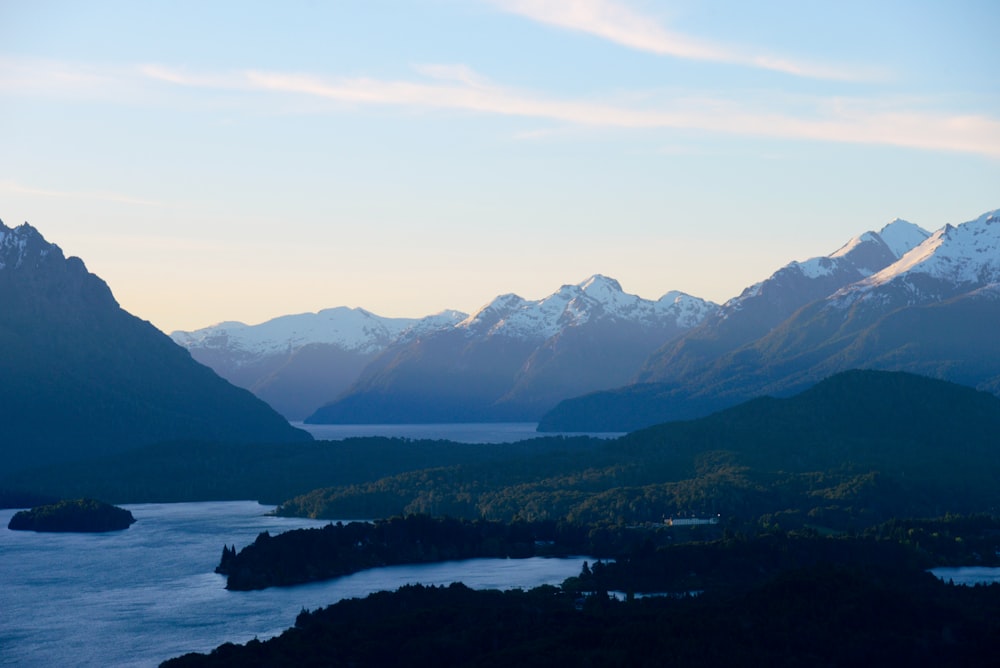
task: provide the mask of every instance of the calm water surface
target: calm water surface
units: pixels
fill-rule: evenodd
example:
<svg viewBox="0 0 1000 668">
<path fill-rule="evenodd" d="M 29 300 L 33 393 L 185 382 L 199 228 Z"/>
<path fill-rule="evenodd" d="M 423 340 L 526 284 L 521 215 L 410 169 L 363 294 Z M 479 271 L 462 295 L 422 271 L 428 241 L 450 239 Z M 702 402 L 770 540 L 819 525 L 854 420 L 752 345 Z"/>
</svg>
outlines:
<svg viewBox="0 0 1000 668">
<path fill-rule="evenodd" d="M 328 582 L 251 592 L 225 591 L 225 578 L 214 573 L 223 545 L 245 546 L 265 529 L 274 533 L 301 527 L 322 525 L 327 522 L 265 515 L 273 508 L 252 502 L 217 502 L 209 503 L 127 505 L 138 521 L 125 531 L 102 534 L 47 534 L 6 530 L 13 510 L 0 511 L 0 666 L 154 666 L 168 658 L 192 651 L 205 652 L 227 641 L 242 643 L 256 637 L 264 640 L 289 628 L 302 608 L 312 609 L 380 590 L 391 590 L 408 583 L 443 584 L 460 581 L 473 588 L 528 588 L 544 584 L 556 584 L 580 571 L 584 558 L 511 560 L 483 559 L 418 566 L 401 566 L 375 569 Z"/>
</svg>

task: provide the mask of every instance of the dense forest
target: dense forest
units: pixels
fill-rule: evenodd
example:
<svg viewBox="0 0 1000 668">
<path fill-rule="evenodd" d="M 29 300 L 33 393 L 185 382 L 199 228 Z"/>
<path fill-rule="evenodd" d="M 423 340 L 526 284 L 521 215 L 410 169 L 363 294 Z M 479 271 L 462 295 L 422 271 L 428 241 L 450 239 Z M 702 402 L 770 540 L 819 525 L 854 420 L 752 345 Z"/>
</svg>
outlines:
<svg viewBox="0 0 1000 668">
<path fill-rule="evenodd" d="M 372 437 L 337 441 L 266 445 L 181 441 L 162 443 L 118 454 L 11 474 L 0 478 L 0 507 L 28 507 L 64 498 L 93 497 L 123 503 L 178 502 L 214 500 L 255 500 L 272 505 L 321 487 L 371 481 L 407 471 L 464 464 L 523 461 L 525 465 L 536 457 L 560 453 L 557 458 L 570 463 L 578 453 L 604 445 L 602 439 L 544 437 L 516 443 L 489 445 L 473 445 L 444 441 Z"/>
<path fill-rule="evenodd" d="M 536 457 L 423 469 L 371 481 L 320 489 L 282 503 L 279 513 L 320 518 L 388 516 L 415 513 L 498 520 L 561 521 L 584 524 L 654 523 L 670 516 L 690 515 L 762 520 L 788 528 L 809 527 L 838 531 L 860 529 L 897 517 L 933 517 L 949 513 L 997 512 L 1000 507 L 1000 398 L 954 385 L 902 373 L 852 372 L 834 377 L 797 396 L 786 399 L 762 398 L 699 420 L 664 424 L 574 452 L 539 452 Z"/>
</svg>

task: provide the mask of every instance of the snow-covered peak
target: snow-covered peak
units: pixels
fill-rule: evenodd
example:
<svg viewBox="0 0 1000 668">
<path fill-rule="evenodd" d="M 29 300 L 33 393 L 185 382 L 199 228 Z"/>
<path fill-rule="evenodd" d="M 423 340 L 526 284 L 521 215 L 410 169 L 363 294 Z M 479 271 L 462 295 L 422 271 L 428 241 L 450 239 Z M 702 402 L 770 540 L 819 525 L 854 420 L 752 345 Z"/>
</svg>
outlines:
<svg viewBox="0 0 1000 668">
<path fill-rule="evenodd" d="M 898 259 L 927 239 L 932 234 L 919 226 L 899 218 L 896 218 L 881 229 L 878 234 Z"/>
<path fill-rule="evenodd" d="M 720 307 L 715 303 L 677 291 L 672 291 L 667 293 L 656 302 L 656 310 L 661 313 L 668 314 L 673 317 L 678 326 L 686 329 L 691 328 L 699 324 L 708 316 L 718 311 Z"/>
<path fill-rule="evenodd" d="M 596 274 L 577 285 L 585 293 L 597 299 L 604 299 L 608 297 L 623 293 L 623 289 L 617 280 L 600 274 Z"/>
<path fill-rule="evenodd" d="M 174 332 L 171 336 L 178 344 L 190 348 L 222 348 L 254 355 L 280 354 L 290 352 L 309 344 L 334 344 L 346 350 L 368 353 L 383 349 L 407 330 L 417 327 L 431 328 L 453 326 L 464 314 L 446 311 L 426 319 L 382 317 L 360 308 L 336 307 L 313 313 L 281 316 L 257 325 L 248 325 L 238 322 L 226 322 L 191 332 Z"/>
<path fill-rule="evenodd" d="M 963 223 L 957 226 L 947 225 L 928 237 L 920 244 L 905 254 L 896 262 L 856 286 L 852 286 L 845 292 L 866 291 L 898 279 L 919 274 L 955 285 L 983 285 L 1000 281 L 1000 209 L 985 213 L 974 220 Z"/>
<path fill-rule="evenodd" d="M 834 259 L 848 256 L 866 243 L 878 243 L 880 236 L 873 232 L 868 231 L 851 239 L 843 246 L 829 255 L 827 258 Z"/>
<path fill-rule="evenodd" d="M 691 327 L 716 309 L 717 305 L 677 292 L 669 293 L 656 302 L 624 292 L 617 280 L 601 275 L 595 275 L 579 283 L 564 285 L 551 295 L 536 301 L 525 300 L 515 295 L 506 295 L 499 297 L 458 326 L 472 333 L 527 338 L 548 339 L 568 327 L 578 326 L 597 318 L 653 324 L 669 322 L 682 327 Z"/>
<path fill-rule="evenodd" d="M 829 305 L 836 308 L 845 308 L 857 303 L 894 304 L 916 304 L 969 292 L 1000 281 L 1000 209 L 985 213 L 976 219 L 956 226 L 948 225 L 937 231 L 894 263 L 866 279 L 845 287 L 831 297 Z"/>
<path fill-rule="evenodd" d="M 794 261 L 774 274 L 772 279 L 791 272 L 797 272 L 809 279 L 818 279 L 838 273 L 851 272 L 856 279 L 869 275 L 890 263 L 896 258 L 892 250 L 879 234 L 869 231 L 851 239 L 841 247 L 827 256 L 813 258 L 800 262 Z"/>
</svg>

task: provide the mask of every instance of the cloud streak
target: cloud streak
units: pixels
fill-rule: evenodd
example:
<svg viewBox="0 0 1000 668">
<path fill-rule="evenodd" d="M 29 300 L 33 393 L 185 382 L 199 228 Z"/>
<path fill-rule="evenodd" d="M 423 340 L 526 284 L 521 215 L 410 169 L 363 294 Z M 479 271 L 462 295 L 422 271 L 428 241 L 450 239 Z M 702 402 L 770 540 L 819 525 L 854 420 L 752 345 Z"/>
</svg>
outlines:
<svg viewBox="0 0 1000 668">
<path fill-rule="evenodd" d="M 537 22 L 568 30 L 589 34 L 635 50 L 684 59 L 729 64 L 773 71 L 801 77 L 829 80 L 858 81 L 877 78 L 873 72 L 828 65 L 747 50 L 699 39 L 666 29 L 654 19 L 643 15 L 615 0 L 490 0 L 491 4 L 503 11 L 521 16 Z"/>
<path fill-rule="evenodd" d="M 492 84 L 465 67 L 442 66 L 431 70 L 422 70 L 450 74 L 431 82 L 349 78 L 325 78 L 304 74 L 256 71 L 239 72 L 227 80 L 227 87 L 279 94 L 299 95 L 355 105 L 376 105 L 459 111 L 538 119 L 598 128 L 695 130 L 756 137 L 905 147 L 918 149 L 960 152 L 1000 157 L 1000 120 L 982 115 L 915 111 L 880 101 L 845 98 L 819 98 L 812 101 L 811 111 L 793 114 L 726 98 L 678 98 L 651 108 L 547 97 Z M 161 69 L 157 70 L 160 79 L 182 85 L 219 85 L 220 77 L 187 76 Z"/>
<path fill-rule="evenodd" d="M 46 64 L 32 77 L 27 63 L 18 63 L 17 77 L 7 77 L 3 93 L 53 94 L 88 100 L 97 93 L 80 88 L 77 77 L 99 77 L 106 98 L 122 100 L 122 91 L 145 90 L 161 105 L 175 88 L 213 93 L 247 93 L 257 95 L 252 108 L 258 111 L 269 97 L 277 101 L 299 98 L 335 104 L 333 111 L 378 106 L 525 118 L 554 122 L 572 127 L 653 130 L 689 130 L 751 137 L 890 146 L 1000 157 L 1000 119 L 982 114 L 961 114 L 921 109 L 910 100 L 868 98 L 771 96 L 767 98 L 675 95 L 652 102 L 648 96 L 625 102 L 564 98 L 503 86 L 484 77 L 464 65 L 420 65 L 415 68 L 422 79 L 382 79 L 367 77 L 325 77 L 307 73 L 255 70 L 228 72 L 189 72 L 160 65 L 146 65 L 100 72 L 94 67 Z M 0 60 L 0 84 L 4 83 L 3 64 Z M 108 82 L 118 80 L 118 88 Z"/>
</svg>

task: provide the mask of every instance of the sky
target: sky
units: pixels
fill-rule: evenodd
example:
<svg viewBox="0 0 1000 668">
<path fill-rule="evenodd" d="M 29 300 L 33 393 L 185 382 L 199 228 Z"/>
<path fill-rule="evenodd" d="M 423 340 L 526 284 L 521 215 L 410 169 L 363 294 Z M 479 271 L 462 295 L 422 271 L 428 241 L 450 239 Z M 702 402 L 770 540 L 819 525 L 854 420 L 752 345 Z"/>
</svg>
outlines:
<svg viewBox="0 0 1000 668">
<path fill-rule="evenodd" d="M 124 308 L 169 333 L 235 319 L 252 325 L 273 317 L 339 306 L 363 307 L 382 316 L 419 317 L 450 308 L 472 313 L 498 295 L 511 292 L 533 300 L 599 273 L 618 279 L 625 291 L 653 300 L 674 289 L 722 303 L 789 262 L 831 253 L 854 236 L 901 217 L 932 231 L 1000 207 L 1000 3 L 990 0 L 853 2 L 640 0 L 349 0 L 269 2 L 0 0 L 0 218 L 8 227 L 27 222 L 106 281 Z"/>
</svg>

